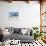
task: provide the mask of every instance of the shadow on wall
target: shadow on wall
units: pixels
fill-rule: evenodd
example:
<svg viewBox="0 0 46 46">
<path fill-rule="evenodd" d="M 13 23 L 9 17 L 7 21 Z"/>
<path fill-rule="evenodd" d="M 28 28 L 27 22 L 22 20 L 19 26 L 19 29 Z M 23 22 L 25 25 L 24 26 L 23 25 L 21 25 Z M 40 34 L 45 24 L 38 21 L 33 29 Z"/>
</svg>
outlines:
<svg viewBox="0 0 46 46">
<path fill-rule="evenodd" d="M 4 41 L 3 40 L 3 38 L 2 29 L 0 27 L 0 42 Z"/>
</svg>

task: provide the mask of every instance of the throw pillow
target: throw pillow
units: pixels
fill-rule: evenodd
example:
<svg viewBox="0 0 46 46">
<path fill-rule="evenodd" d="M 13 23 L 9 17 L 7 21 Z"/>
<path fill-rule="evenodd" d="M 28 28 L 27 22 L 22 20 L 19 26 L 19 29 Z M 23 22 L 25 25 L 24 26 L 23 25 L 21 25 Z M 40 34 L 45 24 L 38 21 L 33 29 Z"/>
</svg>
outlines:
<svg viewBox="0 0 46 46">
<path fill-rule="evenodd" d="M 27 31 L 27 29 L 21 29 L 21 33 L 24 35 Z"/>
<path fill-rule="evenodd" d="M 20 28 L 14 28 L 14 33 L 18 33 L 22 30 Z"/>
<path fill-rule="evenodd" d="M 14 33 L 14 27 L 9 27 L 8 32 L 12 33 L 13 35 Z"/>
</svg>

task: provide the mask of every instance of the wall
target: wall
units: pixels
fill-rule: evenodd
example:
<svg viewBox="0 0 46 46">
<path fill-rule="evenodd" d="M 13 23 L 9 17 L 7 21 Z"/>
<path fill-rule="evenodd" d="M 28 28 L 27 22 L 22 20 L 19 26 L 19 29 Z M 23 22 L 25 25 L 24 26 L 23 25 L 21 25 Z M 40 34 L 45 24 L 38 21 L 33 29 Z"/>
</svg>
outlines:
<svg viewBox="0 0 46 46">
<path fill-rule="evenodd" d="M 14 2 L 14 1 L 11 3 L 5 2 L 1 2 L 0 0 L 0 26 L 5 27 L 5 26 L 10 27 L 8 26 L 17 27 L 29 27 L 36 26 L 40 26 L 40 4 L 39 3 L 35 1 L 36 2 L 30 2 L 28 5 L 27 3 L 23 1 L 24 2 L 20 1 L 16 2 L 18 1 Z M 19 17 L 17 18 L 12 18 L 14 19 L 9 18 L 9 12 L 17 12 L 15 11 L 19 12 Z"/>
</svg>

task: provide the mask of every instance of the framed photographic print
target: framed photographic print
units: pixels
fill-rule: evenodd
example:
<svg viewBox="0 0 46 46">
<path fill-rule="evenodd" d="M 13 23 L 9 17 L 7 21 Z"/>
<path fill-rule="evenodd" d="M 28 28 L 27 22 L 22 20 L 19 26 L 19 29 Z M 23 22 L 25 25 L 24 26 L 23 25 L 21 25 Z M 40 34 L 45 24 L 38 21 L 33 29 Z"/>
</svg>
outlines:
<svg viewBox="0 0 46 46">
<path fill-rule="evenodd" d="M 17 19 L 19 15 L 19 13 L 17 12 L 9 12 L 9 19 Z"/>
<path fill-rule="evenodd" d="M 8 17 L 18 17 L 18 12 L 10 12 L 10 16 Z"/>
</svg>

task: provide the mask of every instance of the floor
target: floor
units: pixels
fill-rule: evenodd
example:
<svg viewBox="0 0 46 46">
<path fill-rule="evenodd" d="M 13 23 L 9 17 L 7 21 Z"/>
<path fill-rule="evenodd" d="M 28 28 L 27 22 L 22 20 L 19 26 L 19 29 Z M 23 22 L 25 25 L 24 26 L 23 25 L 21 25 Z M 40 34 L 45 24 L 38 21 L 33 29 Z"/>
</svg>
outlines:
<svg viewBox="0 0 46 46">
<path fill-rule="evenodd" d="M 36 41 L 38 40 L 34 41 L 33 43 L 21 43 L 13 45 L 8 44 L 8 42 L 6 42 L 4 46 L 46 46 L 46 44 L 41 40 Z"/>
<path fill-rule="evenodd" d="M 46 46 L 45 42 L 44 44 L 43 41 L 39 41 L 41 40 L 37 41 L 32 42 L 34 43 L 28 43 L 22 44 L 19 46 Z"/>
</svg>

